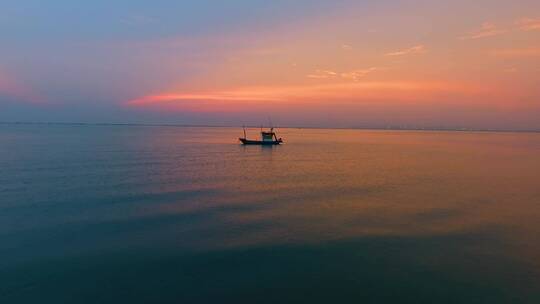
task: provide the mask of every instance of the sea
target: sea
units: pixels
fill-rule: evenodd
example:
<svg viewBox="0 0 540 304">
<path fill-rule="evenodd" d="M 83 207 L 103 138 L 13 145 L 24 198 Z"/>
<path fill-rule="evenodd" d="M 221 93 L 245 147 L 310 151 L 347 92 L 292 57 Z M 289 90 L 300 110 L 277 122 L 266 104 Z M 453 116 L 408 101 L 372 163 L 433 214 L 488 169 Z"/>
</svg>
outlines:
<svg viewBox="0 0 540 304">
<path fill-rule="evenodd" d="M 45 124 L 1 124 L 0 129 L 0 303 L 492 303 L 540 303 L 540 133 L 318 129 L 281 128 L 276 130 L 285 143 L 279 146 L 241 146 L 237 138 L 243 136 L 242 128 L 121 125 Z M 248 128 L 248 137 L 258 138 L 260 130 Z"/>
</svg>

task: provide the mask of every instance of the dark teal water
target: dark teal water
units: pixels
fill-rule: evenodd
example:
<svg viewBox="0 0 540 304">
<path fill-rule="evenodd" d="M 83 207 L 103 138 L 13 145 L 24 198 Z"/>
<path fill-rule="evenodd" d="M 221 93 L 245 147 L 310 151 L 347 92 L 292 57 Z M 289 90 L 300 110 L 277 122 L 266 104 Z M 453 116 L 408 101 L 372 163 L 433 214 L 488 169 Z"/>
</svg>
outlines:
<svg viewBox="0 0 540 304">
<path fill-rule="evenodd" d="M 419 132 L 283 129 L 278 133 L 287 143 L 278 147 L 242 147 L 236 141 L 242 131 L 235 128 L 197 128 L 130 126 L 37 125 L 0 125 L 0 303 L 371 303 L 540 303 L 540 133 L 513 133 Z"/>
</svg>

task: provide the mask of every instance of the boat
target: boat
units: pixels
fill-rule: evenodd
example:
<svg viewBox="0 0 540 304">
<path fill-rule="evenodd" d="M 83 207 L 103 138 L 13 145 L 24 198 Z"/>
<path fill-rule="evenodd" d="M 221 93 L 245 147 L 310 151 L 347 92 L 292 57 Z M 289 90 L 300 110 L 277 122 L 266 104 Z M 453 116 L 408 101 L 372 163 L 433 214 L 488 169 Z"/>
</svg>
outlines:
<svg viewBox="0 0 540 304">
<path fill-rule="evenodd" d="M 271 127 L 269 131 L 263 131 L 261 127 L 261 140 L 255 140 L 247 139 L 245 127 L 243 129 L 244 133 L 244 137 L 243 138 L 239 138 L 240 142 L 244 145 L 278 145 L 284 142 L 281 138 L 277 138 L 276 134 L 273 127 Z"/>
</svg>

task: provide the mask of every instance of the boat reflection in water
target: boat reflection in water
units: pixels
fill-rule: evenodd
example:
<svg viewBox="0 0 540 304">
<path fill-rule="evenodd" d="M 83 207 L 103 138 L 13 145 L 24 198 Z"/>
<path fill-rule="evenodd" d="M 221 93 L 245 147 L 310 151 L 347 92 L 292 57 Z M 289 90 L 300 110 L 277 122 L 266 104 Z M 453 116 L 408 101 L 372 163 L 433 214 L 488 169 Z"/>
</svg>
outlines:
<svg viewBox="0 0 540 304">
<path fill-rule="evenodd" d="M 261 126 L 261 140 L 251 140 L 247 139 L 245 126 L 243 129 L 244 133 L 244 137 L 243 138 L 239 138 L 240 142 L 245 145 L 278 145 L 282 143 L 283 142 L 281 138 L 277 138 L 277 137 L 272 126 L 269 131 L 263 131 Z"/>
</svg>

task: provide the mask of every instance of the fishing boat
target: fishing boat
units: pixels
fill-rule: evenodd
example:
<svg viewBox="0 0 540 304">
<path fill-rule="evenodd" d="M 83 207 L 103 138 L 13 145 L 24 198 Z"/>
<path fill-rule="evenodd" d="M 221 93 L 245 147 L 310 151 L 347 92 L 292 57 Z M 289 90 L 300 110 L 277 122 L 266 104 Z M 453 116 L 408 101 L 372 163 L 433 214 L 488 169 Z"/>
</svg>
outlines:
<svg viewBox="0 0 540 304">
<path fill-rule="evenodd" d="M 278 145 L 282 143 L 283 142 L 281 138 L 277 138 L 276 134 L 273 127 L 268 131 L 263 131 L 261 127 L 261 140 L 255 140 L 247 139 L 245 126 L 243 129 L 244 133 L 244 137 L 243 138 L 239 138 L 240 142 L 245 145 Z"/>
</svg>

